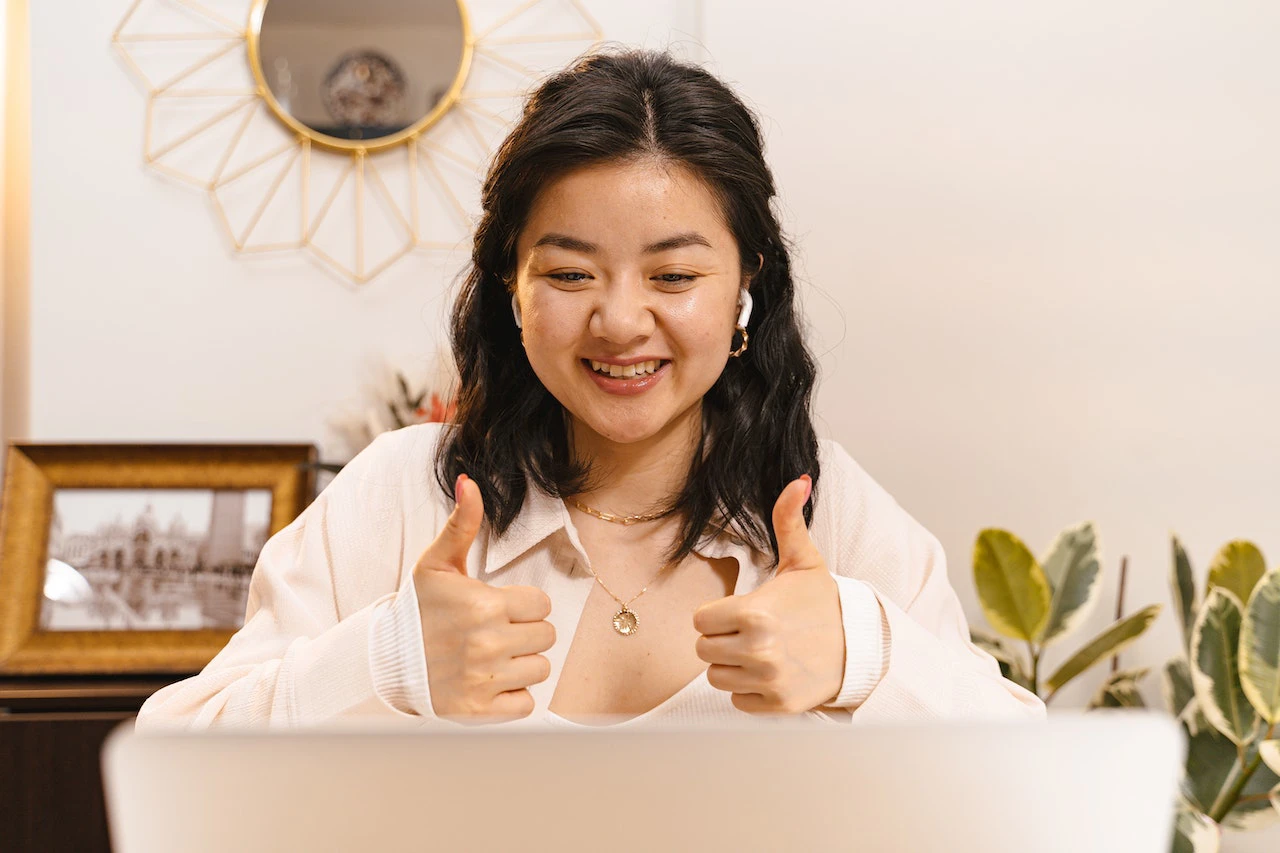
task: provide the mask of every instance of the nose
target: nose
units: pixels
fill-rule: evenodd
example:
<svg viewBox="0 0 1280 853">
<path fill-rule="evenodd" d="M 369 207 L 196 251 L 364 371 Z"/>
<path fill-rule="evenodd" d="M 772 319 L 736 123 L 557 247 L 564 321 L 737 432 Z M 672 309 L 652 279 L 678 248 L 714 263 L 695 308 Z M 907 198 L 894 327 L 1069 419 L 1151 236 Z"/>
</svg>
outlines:
<svg viewBox="0 0 1280 853">
<path fill-rule="evenodd" d="M 610 281 L 600 292 L 589 322 L 589 331 L 596 337 L 622 347 L 637 341 L 647 339 L 654 331 L 656 320 L 650 300 L 651 296 L 643 282 L 629 278 Z"/>
</svg>

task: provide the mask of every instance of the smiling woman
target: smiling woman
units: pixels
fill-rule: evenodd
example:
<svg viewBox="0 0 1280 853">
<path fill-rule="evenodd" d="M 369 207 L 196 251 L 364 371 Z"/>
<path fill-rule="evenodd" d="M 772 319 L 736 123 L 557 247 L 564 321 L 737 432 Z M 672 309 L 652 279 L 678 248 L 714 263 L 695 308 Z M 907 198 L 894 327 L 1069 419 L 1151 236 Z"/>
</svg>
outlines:
<svg viewBox="0 0 1280 853">
<path fill-rule="evenodd" d="M 771 206 L 776 193 L 755 118 L 727 87 L 705 71 L 659 52 L 623 51 L 590 55 L 542 84 L 496 155 L 486 179 L 470 267 L 454 308 L 451 342 L 461 381 L 456 424 L 412 427 L 382 436 L 347 466 L 305 514 L 267 544 L 253 577 L 247 624 L 203 674 L 152 696 L 138 724 L 321 723 L 337 717 L 380 714 L 414 721 L 507 722 L 526 717 L 545 723 L 718 722 L 746 714 L 803 714 L 828 722 L 1044 713 L 1039 699 L 1001 676 L 993 658 L 972 644 L 938 544 L 834 442 L 817 440 L 808 410 L 816 373 L 797 318 L 789 252 Z"/>
</svg>

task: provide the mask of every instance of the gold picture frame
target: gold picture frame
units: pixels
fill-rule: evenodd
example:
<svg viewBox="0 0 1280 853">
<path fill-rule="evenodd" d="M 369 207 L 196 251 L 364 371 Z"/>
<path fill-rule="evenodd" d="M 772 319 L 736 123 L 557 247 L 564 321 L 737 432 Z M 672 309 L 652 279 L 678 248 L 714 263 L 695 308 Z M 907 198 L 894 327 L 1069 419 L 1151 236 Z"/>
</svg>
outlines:
<svg viewBox="0 0 1280 853">
<path fill-rule="evenodd" d="M 303 511 L 313 496 L 317 449 L 310 444 L 240 445 L 47 444 L 13 443 L 9 444 L 0 512 L 0 675 L 195 673 L 205 666 L 229 640 L 235 628 L 92 630 L 46 630 L 41 627 L 55 513 L 55 495 L 61 490 L 85 490 L 75 496 L 119 495 L 122 499 L 151 490 L 188 495 L 209 491 L 211 504 L 218 495 L 244 495 L 261 490 L 270 492 L 266 537 L 284 528 Z M 192 578 L 205 579 L 198 565 Z"/>
</svg>

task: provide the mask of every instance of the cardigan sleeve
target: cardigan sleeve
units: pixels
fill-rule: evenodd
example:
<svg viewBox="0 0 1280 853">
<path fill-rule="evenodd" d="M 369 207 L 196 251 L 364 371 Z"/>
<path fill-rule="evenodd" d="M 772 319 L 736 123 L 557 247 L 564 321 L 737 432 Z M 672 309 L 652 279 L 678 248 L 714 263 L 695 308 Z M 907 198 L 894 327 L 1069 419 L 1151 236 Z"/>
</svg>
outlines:
<svg viewBox="0 0 1280 853">
<path fill-rule="evenodd" d="M 1030 691 L 1002 677 L 996 660 L 970 641 L 967 621 L 948 577 L 944 552 L 938 540 L 896 503 L 838 444 L 825 442 L 819 501 L 815 508 L 815 543 L 825 555 L 841 589 L 842 616 L 846 627 L 846 670 L 841 694 L 829 708 L 855 722 L 897 721 L 971 717 L 1041 718 L 1046 714 L 1044 703 Z M 851 594 L 854 585 L 863 588 L 860 595 Z M 851 634 L 851 619 L 860 623 Z"/>
<path fill-rule="evenodd" d="M 296 726 L 332 724 L 347 718 L 401 720 L 423 725 L 431 711 L 416 699 L 425 688 L 420 626 L 407 623 L 418 614 L 412 583 L 406 584 L 402 520 L 402 481 L 406 463 L 404 438 L 380 437 L 347 466 L 298 518 L 267 541 L 251 577 L 245 624 L 200 674 L 161 689 L 147 700 L 136 719 L 139 730 L 158 728 L 200 729 L 221 726 Z"/>
</svg>

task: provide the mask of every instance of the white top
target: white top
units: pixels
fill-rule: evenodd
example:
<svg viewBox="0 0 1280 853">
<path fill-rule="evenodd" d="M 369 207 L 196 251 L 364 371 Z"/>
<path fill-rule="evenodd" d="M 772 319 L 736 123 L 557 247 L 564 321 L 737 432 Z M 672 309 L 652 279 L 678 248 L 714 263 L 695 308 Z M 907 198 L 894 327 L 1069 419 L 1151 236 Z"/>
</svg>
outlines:
<svg viewBox="0 0 1280 853">
<path fill-rule="evenodd" d="M 241 725 L 301 726 L 371 718 L 453 726 L 432 713 L 413 570 L 416 560 L 442 528 L 453 504 L 437 484 L 434 466 L 441 425 L 427 424 L 385 433 L 348 464 L 308 509 L 264 545 L 251 581 L 245 624 L 201 674 L 159 690 L 140 709 L 138 727 Z M 983 716 L 1044 716 L 1044 704 L 1030 692 L 1001 677 L 995 659 L 969 641 L 967 622 L 948 580 L 942 546 L 862 470 L 837 443 L 821 441 L 821 471 L 810 535 L 837 581 L 846 643 L 846 671 L 834 708 L 809 714 L 837 722 Z M 551 600 L 556 643 L 547 653 L 551 677 L 531 687 L 535 714 L 514 724 L 576 725 L 547 711 L 594 578 L 565 503 L 531 487 L 522 510 L 501 538 L 483 524 L 468 556 L 467 575 L 493 585 L 531 585 L 543 589 Z M 697 723 L 743 717 L 728 693 L 711 687 L 704 672 L 660 705 L 619 725 L 644 722 Z M 770 578 L 769 558 L 727 533 L 701 541 L 695 551 L 708 558 L 734 557 L 739 567 L 734 594 L 748 593 Z"/>
</svg>

